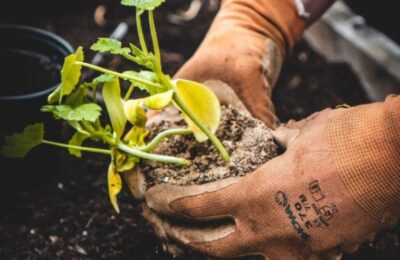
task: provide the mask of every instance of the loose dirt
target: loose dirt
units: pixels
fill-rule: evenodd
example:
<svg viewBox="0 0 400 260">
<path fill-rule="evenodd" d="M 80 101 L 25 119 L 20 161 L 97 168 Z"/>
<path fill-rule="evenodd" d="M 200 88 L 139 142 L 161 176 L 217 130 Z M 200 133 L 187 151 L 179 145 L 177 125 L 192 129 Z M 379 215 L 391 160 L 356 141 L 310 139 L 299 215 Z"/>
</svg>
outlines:
<svg viewBox="0 0 400 260">
<path fill-rule="evenodd" d="M 231 157 L 230 162 L 225 162 L 222 158 L 217 150 L 209 141 L 201 143 L 197 142 L 192 134 L 183 136 L 179 135 L 171 137 L 161 143 L 154 152 L 159 154 L 175 156 L 189 160 L 192 162 L 191 166 L 185 167 L 151 161 L 142 161 L 140 167 L 147 178 L 148 186 L 164 183 L 179 185 L 201 184 L 231 177 L 238 176 L 243 176 L 252 172 L 260 166 L 277 155 L 277 146 L 274 142 L 271 130 L 265 126 L 262 122 L 244 114 L 232 107 L 223 107 L 221 123 L 216 133 L 217 137 L 221 140 Z M 183 119 L 177 122 L 162 121 L 157 124 L 152 125 L 149 137 L 150 139 L 163 130 L 174 128 L 181 128 L 187 126 Z"/>
</svg>

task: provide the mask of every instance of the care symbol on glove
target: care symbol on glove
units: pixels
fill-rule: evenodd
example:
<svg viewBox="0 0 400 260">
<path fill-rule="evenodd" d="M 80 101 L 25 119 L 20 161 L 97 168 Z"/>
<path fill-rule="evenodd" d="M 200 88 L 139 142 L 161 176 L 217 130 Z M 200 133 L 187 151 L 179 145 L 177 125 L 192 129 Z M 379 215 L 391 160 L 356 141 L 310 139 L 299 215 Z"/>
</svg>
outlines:
<svg viewBox="0 0 400 260">
<path fill-rule="evenodd" d="M 279 205 L 283 207 L 284 207 L 288 204 L 288 200 L 286 194 L 284 192 L 280 191 L 278 191 L 275 196 L 275 202 Z"/>
<path fill-rule="evenodd" d="M 309 191 L 311 192 L 312 196 L 313 197 L 315 201 L 319 201 L 325 198 L 325 195 L 323 194 L 319 184 L 319 182 L 320 181 L 316 180 L 310 183 L 309 184 Z"/>
</svg>

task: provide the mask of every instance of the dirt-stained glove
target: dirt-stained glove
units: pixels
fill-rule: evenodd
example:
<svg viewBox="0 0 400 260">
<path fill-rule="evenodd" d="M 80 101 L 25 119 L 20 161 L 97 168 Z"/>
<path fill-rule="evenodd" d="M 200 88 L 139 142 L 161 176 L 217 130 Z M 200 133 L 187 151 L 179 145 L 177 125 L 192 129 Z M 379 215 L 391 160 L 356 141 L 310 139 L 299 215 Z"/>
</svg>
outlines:
<svg viewBox="0 0 400 260">
<path fill-rule="evenodd" d="M 400 159 L 398 134 L 400 129 L 400 97 L 389 99 L 385 102 L 348 109 L 328 110 L 315 114 L 300 122 L 290 122 L 286 128 L 280 127 L 275 133 L 278 141 L 287 146 L 287 151 L 282 155 L 270 161 L 248 176 L 243 178 L 225 180 L 203 185 L 182 187 L 162 185 L 151 188 L 146 194 L 147 205 L 151 210 L 145 209 L 146 214 L 168 245 L 168 241 L 177 242 L 194 250 L 212 256 L 229 258 L 246 255 L 260 254 L 271 259 L 293 259 L 316 258 L 333 259 L 343 252 L 353 252 L 361 242 L 371 239 L 380 230 L 391 226 L 398 221 L 400 214 L 400 205 L 398 199 L 400 195 Z"/>
<path fill-rule="evenodd" d="M 164 251 L 168 252 L 173 255 L 182 255 L 185 251 L 185 249 L 169 239 L 163 229 L 162 224 L 158 216 L 151 212 L 147 206 L 146 203 L 142 202 L 142 215 L 152 226 L 157 236 L 161 239 Z M 244 114 L 250 116 L 250 114 L 233 90 L 223 82 L 214 80 L 205 82 L 205 85 L 215 93 L 219 100 L 221 105 L 229 106 L 228 105 L 233 106 Z M 137 167 L 133 170 L 125 173 L 125 178 L 132 194 L 136 200 L 143 201 L 148 187 L 144 174 Z M 176 108 L 170 107 L 161 111 L 148 111 L 148 117 L 147 126 L 154 124 L 158 124 L 162 121 L 174 122 L 182 120 L 182 116 Z"/>
<path fill-rule="evenodd" d="M 292 0 L 224 0 L 218 13 L 204 40 L 194 55 L 181 69 L 175 77 L 188 79 L 200 82 L 211 81 L 221 81 L 229 85 L 239 97 L 252 115 L 262 120 L 270 127 L 276 126 L 277 120 L 274 114 L 273 105 L 270 98 L 272 90 L 280 71 L 283 59 L 293 46 L 300 36 L 304 28 L 304 20 L 299 16 Z"/>
</svg>

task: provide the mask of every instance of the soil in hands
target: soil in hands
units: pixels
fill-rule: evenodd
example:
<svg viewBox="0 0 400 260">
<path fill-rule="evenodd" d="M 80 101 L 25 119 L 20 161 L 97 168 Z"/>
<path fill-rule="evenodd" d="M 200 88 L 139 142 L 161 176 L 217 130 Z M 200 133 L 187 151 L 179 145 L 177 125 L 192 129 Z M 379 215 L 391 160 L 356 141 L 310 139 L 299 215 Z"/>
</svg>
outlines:
<svg viewBox="0 0 400 260">
<path fill-rule="evenodd" d="M 159 184 L 188 185 L 205 183 L 236 176 L 243 176 L 252 172 L 260 166 L 277 155 L 277 146 L 274 142 L 271 130 L 260 121 L 244 114 L 232 107 L 222 107 L 222 113 L 221 122 L 216 134 L 223 144 L 231 156 L 230 162 L 225 162 L 216 149 L 209 141 L 201 143 L 197 142 L 193 135 L 179 135 L 170 137 L 161 143 L 154 151 L 154 153 L 175 156 L 189 160 L 192 162 L 191 166 L 185 167 L 151 161 L 142 160 L 140 167 L 147 179 L 149 187 Z M 149 138 L 152 138 L 161 131 L 168 129 L 187 127 L 183 119 L 177 122 L 163 121 L 151 126 Z"/>
</svg>

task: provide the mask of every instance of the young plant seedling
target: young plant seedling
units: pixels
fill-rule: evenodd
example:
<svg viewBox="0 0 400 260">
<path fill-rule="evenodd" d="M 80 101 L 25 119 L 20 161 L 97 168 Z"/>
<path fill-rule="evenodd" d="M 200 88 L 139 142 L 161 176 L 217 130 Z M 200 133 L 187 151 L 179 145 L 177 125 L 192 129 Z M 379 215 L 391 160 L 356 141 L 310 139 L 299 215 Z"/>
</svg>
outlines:
<svg viewBox="0 0 400 260">
<path fill-rule="evenodd" d="M 154 10 L 166 0 L 122 0 L 123 5 L 133 7 L 136 11 L 136 24 L 140 47 L 131 44 L 127 47 L 122 47 L 122 43 L 114 39 L 101 38 L 91 46 L 92 50 L 121 56 L 145 68 L 146 70 L 118 72 L 84 62 L 84 55 L 83 48 L 79 47 L 75 53 L 66 57 L 61 72 L 61 83 L 55 91 L 48 96 L 48 104 L 42 107 L 41 111 L 52 114 L 55 119 L 63 120 L 76 131 L 67 144 L 51 141 L 44 139 L 44 127 L 42 123 L 38 123 L 28 126 L 20 133 L 5 137 L 5 142 L 0 151 L 3 156 L 12 157 L 23 157 L 34 147 L 40 144 L 46 144 L 68 149 L 71 154 L 77 157 L 81 157 L 81 152 L 92 152 L 110 155 L 111 160 L 108 170 L 108 180 L 109 196 L 114 209 L 119 212 L 117 196 L 121 189 L 121 178 L 120 173 L 132 169 L 140 159 L 152 160 L 185 166 L 191 164 L 187 160 L 180 158 L 155 154 L 151 153 L 162 140 L 172 135 L 184 135 L 193 134 L 199 142 L 210 140 L 225 160 L 229 161 L 229 156 L 224 147 L 214 134 L 219 125 L 221 113 L 219 101 L 213 92 L 201 84 L 187 80 L 179 79 L 172 80 L 170 76 L 163 73 L 160 51 L 154 19 Z M 173 104 L 182 114 L 188 125 L 188 129 L 169 129 L 160 133 L 153 139 L 146 143 L 145 141 L 148 131 L 145 127 L 147 119 L 146 110 L 161 110 Z M 103 109 L 97 103 L 96 95 L 99 87 L 103 87 L 101 92 L 110 121 L 110 125 L 102 125 L 100 118 Z M 89 82 L 81 82 L 81 71 L 83 67 L 95 70 L 101 73 L 98 77 Z M 153 52 L 149 50 L 143 33 L 142 18 L 147 13 Z M 136 99 L 130 98 L 135 87 L 147 92 L 149 96 L 144 98 Z M 89 139 L 106 145 L 109 149 L 82 146 L 84 142 Z M 121 79 L 130 82 L 130 87 L 123 96 L 120 86 Z M 88 97 L 89 92 L 93 92 L 92 97 Z"/>
</svg>

